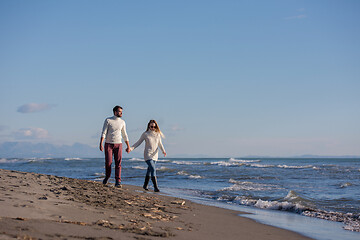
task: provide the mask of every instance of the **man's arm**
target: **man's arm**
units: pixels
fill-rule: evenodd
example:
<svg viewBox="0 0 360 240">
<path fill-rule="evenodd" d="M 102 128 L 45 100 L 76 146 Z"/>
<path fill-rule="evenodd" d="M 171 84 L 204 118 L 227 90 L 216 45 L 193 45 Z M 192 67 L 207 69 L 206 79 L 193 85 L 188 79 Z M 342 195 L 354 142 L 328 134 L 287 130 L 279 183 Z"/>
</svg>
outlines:
<svg viewBox="0 0 360 240">
<path fill-rule="evenodd" d="M 126 152 L 129 153 L 131 152 L 131 150 L 130 146 L 129 141 L 125 141 L 126 145 L 127 145 Z"/>
<path fill-rule="evenodd" d="M 126 151 L 128 153 L 132 152 L 131 151 L 129 140 L 126 129 L 126 124 L 124 121 L 124 124 L 121 130 L 122 137 L 124 140 L 127 146 Z"/>
<path fill-rule="evenodd" d="M 103 153 L 104 148 L 103 144 L 105 136 L 106 136 L 108 128 L 108 122 L 106 118 L 103 125 L 103 127 L 101 135 L 100 143 L 99 147 L 100 151 L 102 151 Z"/>
<path fill-rule="evenodd" d="M 103 145 L 104 137 L 101 137 L 100 142 L 99 148 L 101 152 L 102 151 L 103 153 L 104 147 Z"/>
</svg>

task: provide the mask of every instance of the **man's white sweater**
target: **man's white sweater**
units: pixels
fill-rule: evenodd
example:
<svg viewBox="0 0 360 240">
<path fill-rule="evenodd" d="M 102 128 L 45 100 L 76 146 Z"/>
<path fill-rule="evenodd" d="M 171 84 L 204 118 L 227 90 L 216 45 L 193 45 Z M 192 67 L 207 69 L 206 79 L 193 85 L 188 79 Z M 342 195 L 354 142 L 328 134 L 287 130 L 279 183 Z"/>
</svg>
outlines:
<svg viewBox="0 0 360 240">
<path fill-rule="evenodd" d="M 117 144 L 122 143 L 122 139 L 123 137 L 124 141 L 128 141 L 128 136 L 126 130 L 126 126 L 125 121 L 120 118 L 121 117 L 114 116 L 105 119 L 102 132 L 102 137 L 104 137 L 106 143 Z"/>
</svg>

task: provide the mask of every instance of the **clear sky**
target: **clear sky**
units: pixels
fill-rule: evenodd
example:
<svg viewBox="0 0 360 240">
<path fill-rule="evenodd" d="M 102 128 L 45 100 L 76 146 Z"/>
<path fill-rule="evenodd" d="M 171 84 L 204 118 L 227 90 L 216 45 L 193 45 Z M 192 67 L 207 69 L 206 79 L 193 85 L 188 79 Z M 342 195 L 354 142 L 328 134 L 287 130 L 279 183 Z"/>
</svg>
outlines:
<svg viewBox="0 0 360 240">
<path fill-rule="evenodd" d="M 131 144 L 138 139 L 150 119 L 157 120 L 166 137 L 163 141 L 169 157 L 181 154 L 202 154 L 215 157 L 234 157 L 250 155 L 289 156 L 307 154 L 330 155 L 360 155 L 360 0 L 313 0 L 295 1 L 291 0 L 257 1 L 227 0 L 144 0 L 112 1 L 78 0 L 74 1 L 0 0 L 0 142 L 15 141 L 48 142 L 56 145 L 82 143 L 97 147 L 104 118 L 112 115 L 112 107 L 120 104 L 124 109 L 123 118 L 126 122 Z"/>
</svg>

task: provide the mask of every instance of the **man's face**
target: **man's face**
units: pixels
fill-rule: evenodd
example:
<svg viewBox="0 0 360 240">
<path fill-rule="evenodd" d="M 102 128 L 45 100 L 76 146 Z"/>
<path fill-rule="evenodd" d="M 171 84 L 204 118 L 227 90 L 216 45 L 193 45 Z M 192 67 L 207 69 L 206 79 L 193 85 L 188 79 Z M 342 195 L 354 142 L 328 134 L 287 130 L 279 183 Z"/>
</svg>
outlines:
<svg viewBox="0 0 360 240">
<path fill-rule="evenodd" d="M 120 117 L 122 117 L 122 109 L 119 108 L 116 112 L 115 110 L 115 116 Z"/>
</svg>

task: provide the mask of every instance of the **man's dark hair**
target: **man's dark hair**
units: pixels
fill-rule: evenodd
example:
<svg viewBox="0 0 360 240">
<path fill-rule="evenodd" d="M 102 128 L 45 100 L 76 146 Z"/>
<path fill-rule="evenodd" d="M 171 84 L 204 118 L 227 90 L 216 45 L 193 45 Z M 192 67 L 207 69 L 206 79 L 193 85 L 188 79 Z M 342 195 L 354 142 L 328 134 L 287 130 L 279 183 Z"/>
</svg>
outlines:
<svg viewBox="0 0 360 240">
<path fill-rule="evenodd" d="M 122 107 L 117 105 L 117 107 L 116 105 L 113 109 L 113 110 L 114 115 L 117 110 L 118 112 L 118 109 L 124 109 Z"/>
</svg>

